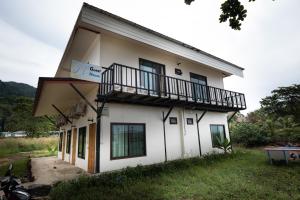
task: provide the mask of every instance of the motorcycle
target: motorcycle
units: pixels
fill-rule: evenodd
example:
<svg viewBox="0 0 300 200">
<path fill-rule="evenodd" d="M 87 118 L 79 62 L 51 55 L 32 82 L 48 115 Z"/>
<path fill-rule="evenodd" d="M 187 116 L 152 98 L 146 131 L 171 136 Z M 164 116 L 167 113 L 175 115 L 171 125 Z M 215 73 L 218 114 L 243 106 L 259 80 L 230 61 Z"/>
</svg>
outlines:
<svg viewBox="0 0 300 200">
<path fill-rule="evenodd" d="M 27 190 L 21 184 L 21 182 L 17 177 L 13 176 L 12 172 L 13 166 L 14 165 L 10 164 L 4 178 L 3 177 L 1 181 L 0 179 L 0 191 L 2 190 L 4 193 L 5 198 L 4 199 L 11 200 L 30 200 L 31 198 L 31 196 Z M 2 200 L 3 199 L 0 195 L 0 200 Z"/>
</svg>

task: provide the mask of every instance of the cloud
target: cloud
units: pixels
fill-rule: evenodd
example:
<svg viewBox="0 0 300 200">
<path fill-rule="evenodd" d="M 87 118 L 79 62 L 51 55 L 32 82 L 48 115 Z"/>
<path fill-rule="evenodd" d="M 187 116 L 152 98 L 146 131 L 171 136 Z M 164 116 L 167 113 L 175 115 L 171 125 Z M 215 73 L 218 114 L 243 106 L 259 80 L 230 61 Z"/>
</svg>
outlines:
<svg viewBox="0 0 300 200">
<path fill-rule="evenodd" d="M 0 21 L 0 70 L 1 80 L 6 81 L 14 81 L 27 83 L 31 85 L 36 86 L 37 82 L 39 76 L 53 76 L 56 70 L 62 51 L 25 34 L 12 26 L 1 20 Z"/>
<path fill-rule="evenodd" d="M 1 19 L 15 28 L 34 38 L 54 47 L 62 49 L 64 48 L 67 42 L 69 34 L 70 34 L 75 23 L 76 19 L 81 7 L 82 1 L 66 0 L 45 0 L 41 1 L 31 0 L 22 1 L 18 0 L 4 0 L 0 2 L 0 17 Z"/>
</svg>

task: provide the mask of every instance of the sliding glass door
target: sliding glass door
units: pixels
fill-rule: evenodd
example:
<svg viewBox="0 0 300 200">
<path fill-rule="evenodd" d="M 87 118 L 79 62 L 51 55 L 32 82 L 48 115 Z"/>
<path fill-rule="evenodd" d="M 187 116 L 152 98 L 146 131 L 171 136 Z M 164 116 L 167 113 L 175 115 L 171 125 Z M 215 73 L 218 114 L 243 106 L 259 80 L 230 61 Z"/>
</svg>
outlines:
<svg viewBox="0 0 300 200">
<path fill-rule="evenodd" d="M 164 65 L 146 60 L 142 59 L 140 59 L 140 70 L 142 70 L 140 73 L 140 82 L 141 88 L 146 89 L 144 90 L 148 92 L 151 94 L 158 95 L 162 89 L 161 84 L 162 86 L 163 81 L 162 77 L 160 75 L 164 74 Z"/>
<path fill-rule="evenodd" d="M 194 100 L 200 101 L 205 102 L 203 101 L 208 101 L 208 97 L 207 84 L 207 78 L 204 76 L 192 73 L 190 73 L 190 79 L 192 83 L 196 83 L 194 84 L 192 84 L 192 96 Z"/>
</svg>

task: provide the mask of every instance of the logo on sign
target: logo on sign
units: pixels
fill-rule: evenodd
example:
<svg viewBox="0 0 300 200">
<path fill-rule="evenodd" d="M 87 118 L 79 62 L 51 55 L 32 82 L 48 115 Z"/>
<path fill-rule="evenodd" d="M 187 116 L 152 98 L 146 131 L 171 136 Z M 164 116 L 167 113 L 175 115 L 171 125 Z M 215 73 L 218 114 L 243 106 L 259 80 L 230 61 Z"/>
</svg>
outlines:
<svg viewBox="0 0 300 200">
<path fill-rule="evenodd" d="M 95 82 L 100 82 L 101 80 L 102 68 L 98 66 L 86 63 L 84 63 L 74 60 L 72 60 L 71 69 L 71 77 L 73 78 L 85 80 Z"/>
</svg>

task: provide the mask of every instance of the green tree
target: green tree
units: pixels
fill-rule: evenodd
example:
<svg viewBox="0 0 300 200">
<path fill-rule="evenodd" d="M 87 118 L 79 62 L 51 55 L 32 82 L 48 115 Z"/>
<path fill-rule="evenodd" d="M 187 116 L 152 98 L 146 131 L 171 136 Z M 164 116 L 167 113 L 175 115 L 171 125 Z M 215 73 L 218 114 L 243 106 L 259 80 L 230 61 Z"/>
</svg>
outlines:
<svg viewBox="0 0 300 200">
<path fill-rule="evenodd" d="M 32 117 L 33 102 L 33 98 L 35 94 L 36 88 L 29 85 L 23 83 L 9 82 L 2 82 L 0 79 L 0 131 L 25 131 L 31 136 L 38 136 L 43 133 L 47 132 L 51 130 L 56 130 L 56 128 L 48 119 L 41 117 Z"/>
<path fill-rule="evenodd" d="M 228 21 L 229 21 L 229 25 L 232 29 L 236 30 L 240 30 L 241 28 L 241 23 L 247 16 L 247 11 L 244 6 L 243 6 L 239 0 L 225 0 L 221 5 L 221 13 L 219 19 L 220 23 L 222 23 Z M 185 3 L 189 5 L 195 0 L 185 0 Z M 256 1 L 254 0 L 247 0 L 250 2 Z"/>
<path fill-rule="evenodd" d="M 236 123 L 232 128 L 233 141 L 237 143 L 241 143 L 248 146 L 252 146 L 263 145 L 269 143 L 273 143 L 284 144 L 290 142 L 299 143 L 300 134 L 299 130 L 300 130 L 299 124 L 300 116 L 300 84 L 296 84 L 286 87 L 280 87 L 272 91 L 272 95 L 266 97 L 261 100 L 261 108 L 255 111 L 249 113 L 246 117 L 246 123 Z"/>
<path fill-rule="evenodd" d="M 17 97 L 11 101 L 15 101 L 11 107 L 11 111 L 9 116 L 7 116 L 6 120 L 5 127 L 4 127 L 6 131 L 16 131 L 20 130 L 25 131 L 30 135 L 28 136 L 34 136 L 39 137 L 42 133 L 57 129 L 55 127 L 49 120 L 42 117 L 33 117 L 32 115 L 33 101 L 31 98 L 25 97 Z"/>
<path fill-rule="evenodd" d="M 238 124 L 234 127 L 232 131 L 232 141 L 239 144 L 243 144 L 246 146 L 256 146 L 263 145 L 267 144 L 268 140 L 268 138 L 266 135 L 266 134 L 258 125 L 247 122 L 243 122 Z"/>
<path fill-rule="evenodd" d="M 286 87 L 280 87 L 276 89 L 271 92 L 272 95 L 264 98 L 260 101 L 260 103 L 262 107 L 263 112 L 267 113 L 273 119 L 281 117 L 290 116 L 294 116 L 295 121 L 300 124 L 300 84 L 294 84 L 294 85 Z"/>
</svg>

